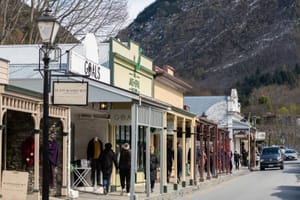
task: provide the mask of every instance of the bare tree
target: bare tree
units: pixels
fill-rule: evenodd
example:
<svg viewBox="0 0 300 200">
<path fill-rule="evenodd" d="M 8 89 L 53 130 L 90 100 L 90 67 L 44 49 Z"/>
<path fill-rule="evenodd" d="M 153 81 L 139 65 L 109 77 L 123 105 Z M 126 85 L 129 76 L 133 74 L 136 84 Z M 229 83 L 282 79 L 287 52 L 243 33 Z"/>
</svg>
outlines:
<svg viewBox="0 0 300 200">
<path fill-rule="evenodd" d="M 58 42 L 63 43 L 77 41 L 73 38 L 80 39 L 87 33 L 94 33 L 99 40 L 104 40 L 116 34 L 124 24 L 128 18 L 127 5 L 127 0 L 0 0 L 1 13 L 0 26 L 1 26 L 0 39 L 0 44 L 15 43 L 19 43 L 24 44 L 29 43 L 38 43 L 39 37 L 36 22 L 37 17 L 41 15 L 48 6 L 57 19 L 62 26 L 58 34 Z"/>
<path fill-rule="evenodd" d="M 23 11 L 24 7 L 25 4 L 20 1 L 16 0 L 0 0 L 0 27 L 1 25 L 0 34 L 0 44 L 3 44 L 11 40 L 11 38 L 13 34 L 16 40 L 21 40 L 23 34 L 20 30 L 18 26 L 18 23 Z"/>
</svg>

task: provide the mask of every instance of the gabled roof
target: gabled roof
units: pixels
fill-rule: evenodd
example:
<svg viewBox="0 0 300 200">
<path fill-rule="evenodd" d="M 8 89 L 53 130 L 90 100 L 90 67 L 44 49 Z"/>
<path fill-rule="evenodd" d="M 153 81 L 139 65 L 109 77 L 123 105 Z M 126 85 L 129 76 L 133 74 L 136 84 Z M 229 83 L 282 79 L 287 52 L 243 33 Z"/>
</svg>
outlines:
<svg viewBox="0 0 300 200">
<path fill-rule="evenodd" d="M 198 114 L 196 115 L 200 116 L 207 111 L 210 107 L 219 102 L 223 101 L 227 101 L 227 96 L 185 96 L 184 99 L 184 105 L 186 105 L 190 107 L 190 111 L 193 113 Z"/>
<path fill-rule="evenodd" d="M 234 118 L 233 121 L 233 129 L 244 130 L 249 130 L 252 126 L 249 124 L 245 122 L 235 120 Z"/>
</svg>

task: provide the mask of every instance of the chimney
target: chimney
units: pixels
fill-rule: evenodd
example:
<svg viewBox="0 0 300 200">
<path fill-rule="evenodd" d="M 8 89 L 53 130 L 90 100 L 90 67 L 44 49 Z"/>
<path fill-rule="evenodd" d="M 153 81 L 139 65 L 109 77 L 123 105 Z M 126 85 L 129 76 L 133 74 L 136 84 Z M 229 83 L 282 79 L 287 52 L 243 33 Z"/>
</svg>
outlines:
<svg viewBox="0 0 300 200">
<path fill-rule="evenodd" d="M 174 68 L 169 65 L 163 65 L 163 68 L 169 75 L 174 76 L 174 70 L 175 72 Z"/>
</svg>

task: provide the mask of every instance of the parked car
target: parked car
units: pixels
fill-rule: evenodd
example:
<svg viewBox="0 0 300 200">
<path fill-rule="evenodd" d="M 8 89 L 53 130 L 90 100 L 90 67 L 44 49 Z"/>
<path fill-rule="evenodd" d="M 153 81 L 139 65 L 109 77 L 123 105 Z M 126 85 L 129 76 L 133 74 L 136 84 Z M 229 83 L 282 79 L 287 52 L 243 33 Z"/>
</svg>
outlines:
<svg viewBox="0 0 300 200">
<path fill-rule="evenodd" d="M 265 147 L 262 151 L 261 155 L 260 156 L 260 169 L 263 170 L 266 168 L 270 168 L 279 167 L 280 169 L 284 169 L 284 156 L 282 152 L 279 147 Z"/>
<path fill-rule="evenodd" d="M 296 151 L 293 149 L 287 149 L 285 152 L 285 160 L 297 160 L 298 156 Z"/>
</svg>

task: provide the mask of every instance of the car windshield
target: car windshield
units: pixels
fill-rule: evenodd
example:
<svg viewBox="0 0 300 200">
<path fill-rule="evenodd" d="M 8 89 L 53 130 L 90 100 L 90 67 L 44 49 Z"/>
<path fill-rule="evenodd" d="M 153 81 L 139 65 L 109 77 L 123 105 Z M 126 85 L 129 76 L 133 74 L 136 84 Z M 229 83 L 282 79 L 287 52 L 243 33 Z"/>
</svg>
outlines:
<svg viewBox="0 0 300 200">
<path fill-rule="evenodd" d="M 266 148 L 265 150 L 264 148 L 262 154 L 278 154 L 278 149 L 276 148 Z"/>
</svg>

